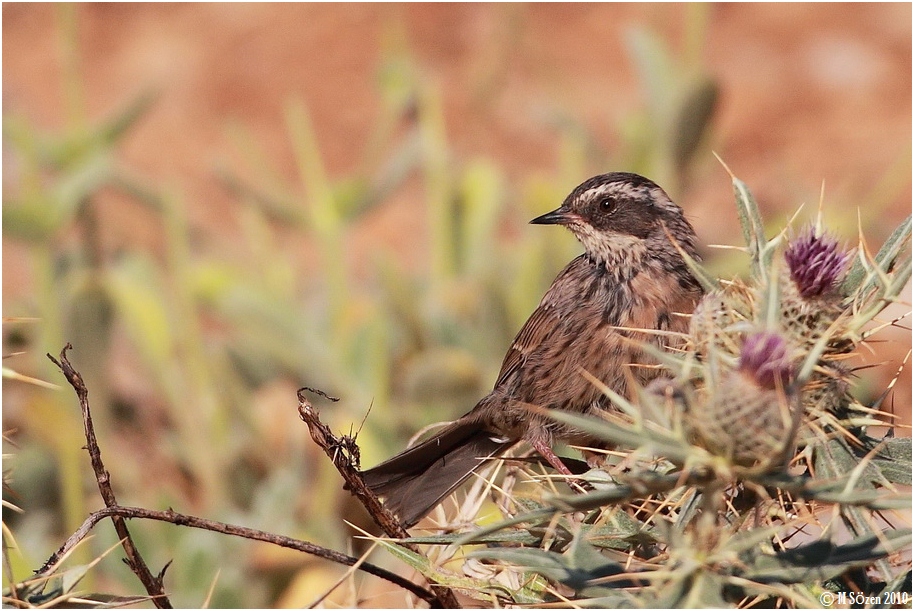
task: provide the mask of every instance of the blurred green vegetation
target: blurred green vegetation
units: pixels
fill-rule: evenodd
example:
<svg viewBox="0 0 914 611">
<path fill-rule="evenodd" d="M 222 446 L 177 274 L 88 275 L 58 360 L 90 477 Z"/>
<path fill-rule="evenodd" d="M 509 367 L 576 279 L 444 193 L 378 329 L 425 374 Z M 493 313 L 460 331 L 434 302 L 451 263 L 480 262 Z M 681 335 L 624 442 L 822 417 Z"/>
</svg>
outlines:
<svg viewBox="0 0 914 611">
<path fill-rule="evenodd" d="M 72 361 L 86 379 L 103 453 L 121 503 L 177 510 L 307 539 L 341 550 L 360 549 L 344 519 L 363 521 L 332 469 L 311 445 L 296 413 L 295 388 L 308 383 L 344 398 L 323 415 L 335 430 L 348 431 L 370 412 L 357 437 L 367 466 L 399 449 L 422 426 L 466 412 L 492 383 L 505 349 L 560 267 L 580 251 L 572 238 L 557 231 L 526 230 L 525 221 L 558 205 L 575 183 L 612 167 L 650 175 L 675 197 L 687 188 L 696 157 L 707 158 L 718 86 L 701 64 L 707 7 L 695 5 L 684 11 L 683 49 L 671 49 L 648 30 L 633 31 L 626 44 L 643 90 L 644 107 L 616 128 L 622 145 L 611 154 L 599 149 L 580 122 L 556 112 L 563 154 L 554 175 L 511 184 L 495 158 L 458 159 L 446 140 L 441 92 L 414 62 L 398 24 L 390 23 L 376 82 L 383 109 L 356 170 L 340 177 L 328 174 L 307 107 L 298 99 L 286 105 L 285 120 L 299 175 L 287 180 L 243 121 L 226 121 L 225 140 L 239 161 L 216 167 L 215 175 L 236 200 L 241 239 L 229 249 L 200 238 L 209 228 L 191 226 L 183 193 L 172 185 L 152 185 L 119 158 L 118 144 L 157 99 L 146 91 L 111 117 L 93 123 L 86 115 L 76 39 L 78 6 L 59 8 L 68 120 L 65 129 L 46 134 L 24 114 L 4 114 L 3 137 L 8 159 L 4 175 L 3 236 L 26 245 L 29 260 L 5 264 L 27 267 L 35 290 L 24 303 L 4 303 L 4 315 L 37 317 L 37 323 L 7 322 L 4 332 L 27 351 L 5 364 L 50 382 L 63 382 L 44 355 L 73 342 Z M 27 578 L 100 503 L 88 464 L 77 404 L 70 388 L 54 391 L 5 380 L 4 427 L 8 433 L 5 500 L 25 510 L 3 516 L 16 541 L 3 582 Z M 134 522 L 129 526 L 154 571 L 173 558 L 166 582 L 174 604 L 200 606 L 216 581 L 210 606 L 303 605 L 322 588 L 300 584 L 301 575 L 316 568 L 311 560 L 188 529 Z M 415 260 L 405 261 L 383 248 L 355 262 L 349 248 L 357 227 L 398 189 L 418 178 L 427 236 L 402 235 Z M 135 249 L 105 252 L 103 211 L 96 199 L 111 192 L 144 208 L 164 240 L 161 253 Z M 115 551 L 83 579 L 81 589 L 136 594 L 140 587 Z M 105 523 L 69 563 L 86 564 L 117 541 Z M 114 383 L 113 368 L 135 367 L 136 389 Z"/>
</svg>

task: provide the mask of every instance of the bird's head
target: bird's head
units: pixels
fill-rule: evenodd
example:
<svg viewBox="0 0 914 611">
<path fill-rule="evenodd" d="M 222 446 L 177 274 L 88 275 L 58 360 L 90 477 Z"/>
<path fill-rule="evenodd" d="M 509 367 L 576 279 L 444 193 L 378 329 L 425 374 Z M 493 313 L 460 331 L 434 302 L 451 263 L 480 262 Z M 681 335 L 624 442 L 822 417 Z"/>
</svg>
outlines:
<svg viewBox="0 0 914 611">
<path fill-rule="evenodd" d="M 590 257 L 604 263 L 611 263 L 624 253 L 630 254 L 670 244 L 663 227 L 688 250 L 692 250 L 694 242 L 694 231 L 685 219 L 681 208 L 672 202 L 665 192 L 650 180 L 634 173 L 614 172 L 593 177 L 574 189 L 559 208 L 529 221 L 534 224 L 559 224 L 568 227 L 582 244 Z"/>
</svg>

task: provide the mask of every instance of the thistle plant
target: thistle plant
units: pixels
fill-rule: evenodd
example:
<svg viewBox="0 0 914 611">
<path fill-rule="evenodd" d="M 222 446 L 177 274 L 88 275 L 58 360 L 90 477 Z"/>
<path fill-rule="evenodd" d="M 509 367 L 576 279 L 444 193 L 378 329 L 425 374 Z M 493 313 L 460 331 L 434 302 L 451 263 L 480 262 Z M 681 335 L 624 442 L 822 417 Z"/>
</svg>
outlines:
<svg viewBox="0 0 914 611">
<path fill-rule="evenodd" d="M 498 463 L 506 477 L 482 479 L 471 489 L 459 515 L 443 533 L 410 539 L 413 543 L 432 545 L 427 556 L 397 554 L 431 580 L 493 605 L 538 604 L 602 607 L 820 606 L 835 592 L 858 592 L 897 602 L 911 590 L 910 532 L 890 510 L 909 507 L 909 494 L 896 486 L 911 483 L 911 438 L 895 437 L 889 415 L 879 411 L 882 399 L 863 405 L 853 394 L 853 360 L 875 333 L 894 322 L 878 318 L 887 305 L 896 301 L 911 272 L 911 217 L 900 225 L 874 257 L 863 239 L 854 250 L 845 249 L 817 223 L 791 234 L 789 227 L 768 239 L 758 209 L 744 182 L 732 178 L 752 272 L 747 279 L 716 279 L 695 261 L 688 261 L 707 293 L 693 315 L 685 349 L 668 353 L 647 346 L 665 373 L 630 399 L 603 389 L 618 409 L 599 417 L 553 411 L 554 420 L 583 429 L 613 447 L 602 467 L 579 475 L 587 491 L 573 490 L 524 461 Z M 492 502 L 503 519 L 492 522 Z M 487 516 L 485 528 L 477 524 L 479 514 Z"/>
<path fill-rule="evenodd" d="M 794 417 L 795 392 L 792 387 L 794 365 L 789 355 L 786 340 L 776 333 L 761 332 L 749 335 L 745 340 L 736 368 L 725 372 L 720 380 L 708 386 L 709 397 L 704 403 L 705 408 L 693 416 L 694 428 L 706 448 L 741 465 L 752 466 L 781 455 L 791 442 Z"/>
<path fill-rule="evenodd" d="M 850 253 L 843 253 L 836 240 L 825 235 L 817 235 L 814 228 L 809 228 L 793 243 L 785 250 L 784 257 L 788 265 L 790 278 L 803 300 L 825 299 L 836 294 L 850 258 Z"/>
</svg>

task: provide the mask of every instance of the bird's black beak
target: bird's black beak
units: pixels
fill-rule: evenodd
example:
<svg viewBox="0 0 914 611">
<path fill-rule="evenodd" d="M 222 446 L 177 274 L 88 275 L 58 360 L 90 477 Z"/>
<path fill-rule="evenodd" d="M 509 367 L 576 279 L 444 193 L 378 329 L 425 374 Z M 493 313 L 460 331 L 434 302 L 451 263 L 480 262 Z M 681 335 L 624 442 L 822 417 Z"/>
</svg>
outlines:
<svg viewBox="0 0 914 611">
<path fill-rule="evenodd" d="M 535 218 L 530 221 L 531 224 L 555 224 L 566 225 L 580 216 L 570 211 L 566 206 L 562 206 L 562 207 Z"/>
</svg>

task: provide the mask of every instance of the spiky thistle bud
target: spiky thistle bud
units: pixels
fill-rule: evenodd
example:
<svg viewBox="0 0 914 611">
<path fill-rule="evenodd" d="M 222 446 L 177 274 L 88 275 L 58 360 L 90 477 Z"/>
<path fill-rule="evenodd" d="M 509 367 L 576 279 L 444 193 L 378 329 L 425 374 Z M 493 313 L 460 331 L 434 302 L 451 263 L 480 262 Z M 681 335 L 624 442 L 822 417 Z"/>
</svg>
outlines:
<svg viewBox="0 0 914 611">
<path fill-rule="evenodd" d="M 755 308 L 751 290 L 739 281 L 732 281 L 713 291 L 708 292 L 698 304 L 691 318 L 690 327 L 690 335 L 696 352 L 706 357 L 712 352 L 720 352 L 735 357 L 740 349 L 741 337 L 746 325 L 755 318 Z"/>
<path fill-rule="evenodd" d="M 787 343 L 781 335 L 769 332 L 761 332 L 747 336 L 740 354 L 738 367 L 739 371 L 753 379 L 759 387 L 770 390 L 787 387 L 793 374 L 793 365 L 788 354 Z"/>
<path fill-rule="evenodd" d="M 736 465 L 751 466 L 774 461 L 792 440 L 788 439 L 793 426 L 792 393 L 791 382 L 794 376 L 794 364 L 789 355 L 787 342 L 780 334 L 768 332 L 750 334 L 744 341 L 736 368 L 723 374 L 719 384 L 709 389 L 711 393 L 706 408 L 694 426 L 702 445 L 716 454 L 729 458 Z"/>
<path fill-rule="evenodd" d="M 829 342 L 823 357 L 826 360 L 849 349 L 842 325 L 834 326 L 844 311 L 843 297 L 838 289 L 846 273 L 851 254 L 843 250 L 835 239 L 826 234 L 818 235 L 814 227 L 810 226 L 802 231 L 798 237 L 792 240 L 784 254 L 787 271 L 779 280 L 781 291 L 781 325 L 793 345 L 802 350 L 812 349 L 825 333 L 829 335 Z"/>
<path fill-rule="evenodd" d="M 843 252 L 836 240 L 825 234 L 817 235 L 814 227 L 809 227 L 795 240 L 791 242 L 784 254 L 791 277 L 803 299 L 816 299 L 834 293 L 844 275 L 851 254 Z"/>
</svg>

